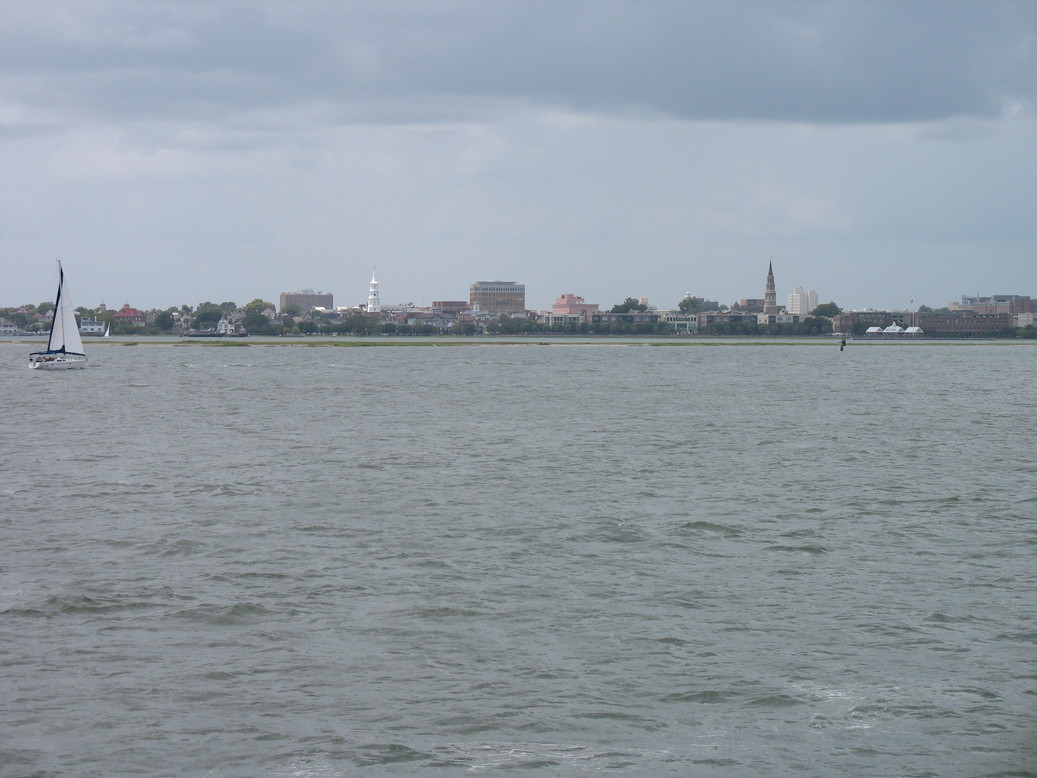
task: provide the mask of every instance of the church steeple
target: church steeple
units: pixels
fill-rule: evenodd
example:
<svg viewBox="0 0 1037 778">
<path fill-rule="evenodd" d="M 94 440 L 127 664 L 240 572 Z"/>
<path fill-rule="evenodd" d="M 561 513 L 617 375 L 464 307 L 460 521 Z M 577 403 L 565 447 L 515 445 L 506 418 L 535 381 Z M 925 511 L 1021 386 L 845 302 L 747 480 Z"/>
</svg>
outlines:
<svg viewBox="0 0 1037 778">
<path fill-rule="evenodd" d="M 378 282 L 375 276 L 375 269 L 373 269 L 369 290 L 368 300 L 366 309 L 368 313 L 379 313 L 381 309 L 378 287 Z"/>
<path fill-rule="evenodd" d="M 776 294 L 774 276 L 773 272 L 772 261 L 769 261 L 769 264 L 764 297 L 764 314 L 774 314 L 778 313 L 778 307 L 776 301 Z"/>
</svg>

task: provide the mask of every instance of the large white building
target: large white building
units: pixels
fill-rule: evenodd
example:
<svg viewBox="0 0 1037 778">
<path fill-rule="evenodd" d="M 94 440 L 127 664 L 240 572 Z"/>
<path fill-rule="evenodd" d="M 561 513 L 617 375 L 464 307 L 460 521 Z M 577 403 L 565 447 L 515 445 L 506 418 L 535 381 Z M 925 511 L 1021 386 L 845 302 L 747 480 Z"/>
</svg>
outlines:
<svg viewBox="0 0 1037 778">
<path fill-rule="evenodd" d="M 787 296 L 787 302 L 786 309 L 787 313 L 805 315 L 816 308 L 818 305 L 818 297 L 815 290 L 804 291 L 803 287 L 796 287 L 792 293 Z"/>
</svg>

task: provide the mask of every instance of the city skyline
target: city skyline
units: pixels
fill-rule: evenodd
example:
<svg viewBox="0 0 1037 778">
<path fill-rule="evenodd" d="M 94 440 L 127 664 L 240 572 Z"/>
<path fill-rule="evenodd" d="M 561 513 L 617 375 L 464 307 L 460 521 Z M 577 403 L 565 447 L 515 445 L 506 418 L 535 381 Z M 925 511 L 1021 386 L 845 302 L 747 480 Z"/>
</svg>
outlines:
<svg viewBox="0 0 1037 778">
<path fill-rule="evenodd" d="M 158 3 L 11 0 L 0 5 L 0 124 L 0 297 L 14 305 L 48 296 L 56 258 L 64 261 L 77 300 L 153 308 L 199 302 L 190 298 L 252 299 L 303 286 L 349 290 L 362 302 L 371 266 L 384 268 L 382 299 L 420 303 L 453 298 L 474 279 L 518 278 L 527 286 L 529 307 L 546 310 L 560 290 L 602 301 L 645 296 L 664 305 L 686 292 L 732 301 L 755 289 L 759 265 L 771 259 L 780 267 L 781 300 L 795 287 L 813 288 L 845 307 L 941 306 L 967 292 L 1030 290 L 1037 284 L 1037 233 L 1030 204 L 1037 200 L 1037 6 L 1025 0 L 895 3 L 770 0 L 766 2 L 569 2 L 445 0 L 433 6 L 412 0 L 385 5 L 217 0 Z"/>
<path fill-rule="evenodd" d="M 468 299 L 470 289 L 477 284 L 502 283 L 483 279 L 456 288 L 453 293 L 433 298 L 428 295 L 421 295 L 421 301 L 386 298 L 377 290 L 383 284 L 370 273 L 363 289 L 354 289 L 341 293 L 335 290 L 302 286 L 245 298 L 240 295 L 217 299 L 211 295 L 196 295 L 199 299 L 158 305 L 141 306 L 128 298 L 118 303 L 104 298 L 96 302 L 80 301 L 70 292 L 76 308 L 95 310 L 102 306 L 110 310 L 117 310 L 125 305 L 142 310 L 167 310 L 184 306 L 194 307 L 201 303 L 233 302 L 242 307 L 253 300 L 260 299 L 271 302 L 277 310 L 284 309 L 285 295 L 301 295 L 312 297 L 334 298 L 334 308 L 361 308 L 367 305 L 374 292 L 381 308 L 402 306 L 429 307 L 437 299 Z M 972 296 L 985 297 L 1024 295 L 1037 298 L 1037 292 L 1029 289 L 964 291 L 948 300 L 930 302 L 912 299 L 903 305 L 881 307 L 873 305 L 851 306 L 811 288 L 796 286 L 785 293 L 783 285 L 775 279 L 777 307 L 788 309 L 793 299 L 800 296 L 811 303 L 809 310 L 821 303 L 834 302 L 845 310 L 884 310 L 907 311 L 923 306 L 943 308 Z M 567 295 L 575 295 L 606 310 L 628 298 L 647 300 L 652 308 L 663 310 L 676 309 L 681 300 L 687 295 L 716 300 L 724 307 L 749 299 L 764 300 L 756 294 L 766 295 L 771 275 L 780 279 L 781 269 L 774 273 L 773 262 L 769 260 L 767 270 L 768 279 L 758 283 L 756 289 L 746 288 L 729 302 L 705 290 L 685 290 L 676 295 L 672 301 L 667 298 L 661 300 L 629 292 L 609 300 L 595 300 L 575 289 L 561 290 L 549 295 L 553 301 L 543 306 L 526 303 L 526 310 L 549 311 L 558 298 Z M 0 300 L 0 309 L 51 302 L 46 296 L 39 300 L 29 299 L 16 302 Z M 518 280 L 518 284 L 525 291 L 529 287 Z M 796 305 L 793 313 L 804 313 Z"/>
</svg>

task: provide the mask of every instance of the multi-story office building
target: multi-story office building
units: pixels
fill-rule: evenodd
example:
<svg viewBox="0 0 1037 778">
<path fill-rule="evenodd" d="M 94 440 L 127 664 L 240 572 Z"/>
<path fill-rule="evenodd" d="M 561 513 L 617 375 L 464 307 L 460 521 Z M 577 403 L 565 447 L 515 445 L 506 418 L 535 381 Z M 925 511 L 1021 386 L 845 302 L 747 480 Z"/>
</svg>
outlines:
<svg viewBox="0 0 1037 778">
<path fill-rule="evenodd" d="M 519 284 L 512 281 L 481 281 L 470 285 L 470 306 L 484 312 L 495 314 L 525 314 L 525 289 L 524 284 Z"/>
<path fill-rule="evenodd" d="M 308 289 L 297 292 L 286 292 L 280 294 L 280 310 L 284 311 L 288 306 L 297 306 L 301 313 L 308 313 L 317 308 L 334 309 L 333 294 L 329 293 L 317 292 Z"/>
<path fill-rule="evenodd" d="M 804 315 L 808 314 L 818 306 L 818 297 L 815 290 L 804 291 L 803 287 L 796 287 L 793 292 L 788 295 L 786 309 L 788 313 Z"/>
</svg>

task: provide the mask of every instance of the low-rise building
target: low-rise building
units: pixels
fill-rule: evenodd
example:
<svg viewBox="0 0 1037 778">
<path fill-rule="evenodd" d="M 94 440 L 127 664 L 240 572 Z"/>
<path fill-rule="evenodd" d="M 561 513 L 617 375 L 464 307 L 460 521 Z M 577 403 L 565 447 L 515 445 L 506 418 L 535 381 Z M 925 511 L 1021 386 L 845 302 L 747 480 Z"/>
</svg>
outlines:
<svg viewBox="0 0 1037 778">
<path fill-rule="evenodd" d="M 587 303 L 584 298 L 573 294 L 565 293 L 555 300 L 552 309 L 552 313 L 556 315 L 577 316 L 582 321 L 589 321 L 589 317 L 599 311 L 599 304 Z"/>
<path fill-rule="evenodd" d="M 128 325 L 138 327 L 145 327 L 147 322 L 147 317 L 144 312 L 134 308 L 125 303 L 123 307 L 113 315 L 112 320 L 117 324 Z"/>
<path fill-rule="evenodd" d="M 978 314 L 971 311 L 958 311 L 950 313 L 930 313 L 914 311 L 852 311 L 840 314 L 833 318 L 834 331 L 846 334 L 871 336 L 896 334 L 890 327 L 897 327 L 902 333 L 910 330 L 916 335 L 921 334 L 911 328 L 919 328 L 926 338 L 991 338 L 1006 328 L 1013 326 L 1013 316 L 1007 313 L 993 314 Z"/>
<path fill-rule="evenodd" d="M 433 301 L 430 311 L 456 315 L 464 311 L 469 310 L 470 305 L 468 301 Z"/>
<path fill-rule="evenodd" d="M 757 323 L 762 325 L 773 324 L 799 324 L 809 316 L 791 313 L 779 312 L 777 313 L 761 313 L 756 315 L 756 319 Z"/>
<path fill-rule="evenodd" d="M 591 323 L 611 324 L 612 323 L 635 324 L 653 324 L 659 321 L 659 314 L 655 311 L 631 311 L 623 313 L 611 312 L 596 312 L 591 314 Z"/>
<path fill-rule="evenodd" d="M 105 322 L 97 320 L 96 318 L 88 318 L 84 316 L 79 323 L 80 334 L 84 336 L 98 336 L 103 335 L 105 327 Z"/>
<path fill-rule="evenodd" d="M 1014 315 L 1028 313 L 1037 313 L 1037 301 L 1026 295 L 991 295 L 987 296 L 962 296 L 960 303 L 951 302 L 948 307 L 953 311 L 969 311 L 979 314 L 995 314 L 1006 313 Z"/>
<path fill-rule="evenodd" d="M 706 311 L 696 314 L 697 326 L 697 331 L 703 331 L 711 325 L 718 324 L 726 324 L 742 322 L 758 324 L 757 313 L 734 311 Z"/>
<path fill-rule="evenodd" d="M 697 314 L 691 313 L 684 313 L 679 310 L 668 310 L 664 311 L 657 311 L 658 321 L 662 322 L 671 326 L 677 333 L 692 334 L 696 333 L 698 329 L 698 323 Z"/>
<path fill-rule="evenodd" d="M 957 314 L 912 313 L 909 318 L 909 326 L 919 326 L 928 337 L 971 338 L 988 338 L 996 336 L 1001 331 L 1013 325 L 1013 317 L 1010 313 L 980 314 L 964 311 Z"/>
<path fill-rule="evenodd" d="M 764 312 L 767 301 L 763 298 L 745 298 L 740 300 L 732 306 L 732 310 L 736 310 L 736 312 L 755 314 Z"/>
</svg>

